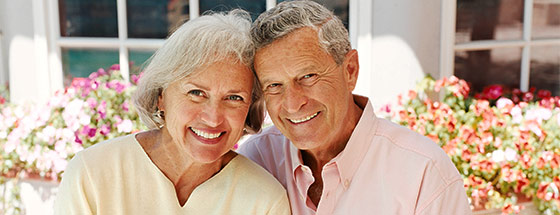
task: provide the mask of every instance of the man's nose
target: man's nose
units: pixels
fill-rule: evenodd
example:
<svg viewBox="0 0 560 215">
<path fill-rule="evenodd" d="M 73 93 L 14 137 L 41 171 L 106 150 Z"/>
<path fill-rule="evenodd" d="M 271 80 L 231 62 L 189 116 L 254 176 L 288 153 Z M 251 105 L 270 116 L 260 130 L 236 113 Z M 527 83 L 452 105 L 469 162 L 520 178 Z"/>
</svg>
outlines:
<svg viewBox="0 0 560 215">
<path fill-rule="evenodd" d="M 302 106 L 306 104 L 308 102 L 308 98 L 305 94 L 304 89 L 300 86 L 296 84 L 287 87 L 285 92 L 284 95 L 284 100 L 282 103 L 284 109 L 289 113 L 294 113 L 300 110 Z"/>
</svg>

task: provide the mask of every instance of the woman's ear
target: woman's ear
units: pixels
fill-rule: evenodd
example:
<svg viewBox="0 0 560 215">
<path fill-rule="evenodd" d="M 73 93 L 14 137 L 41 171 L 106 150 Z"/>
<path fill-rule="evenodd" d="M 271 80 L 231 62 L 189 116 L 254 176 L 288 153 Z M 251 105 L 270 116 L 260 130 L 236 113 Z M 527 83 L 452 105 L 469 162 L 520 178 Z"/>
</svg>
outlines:
<svg viewBox="0 0 560 215">
<path fill-rule="evenodd" d="M 164 108 L 165 110 L 164 106 L 164 102 L 163 95 L 165 90 L 162 90 L 158 98 L 157 106 L 158 110 L 165 111 Z"/>
</svg>

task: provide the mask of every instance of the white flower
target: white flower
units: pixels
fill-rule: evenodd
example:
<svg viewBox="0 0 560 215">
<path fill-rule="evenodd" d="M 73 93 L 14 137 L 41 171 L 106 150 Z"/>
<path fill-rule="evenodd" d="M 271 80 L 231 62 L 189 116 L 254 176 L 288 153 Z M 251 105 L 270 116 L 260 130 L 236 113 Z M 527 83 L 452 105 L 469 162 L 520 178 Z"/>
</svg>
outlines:
<svg viewBox="0 0 560 215">
<path fill-rule="evenodd" d="M 513 122 L 518 124 L 522 121 L 523 117 L 521 108 L 517 105 L 516 106 L 512 108 L 511 113 L 511 114 L 513 118 Z"/>
<path fill-rule="evenodd" d="M 501 162 L 505 160 L 505 155 L 503 150 L 499 149 L 494 151 L 493 150 L 491 160 L 496 163 L 497 163 Z"/>
<path fill-rule="evenodd" d="M 507 148 L 505 151 L 505 159 L 508 161 L 516 161 L 517 159 L 517 155 L 518 157 L 516 150 L 515 150 L 511 148 Z"/>
<path fill-rule="evenodd" d="M 83 101 L 79 99 L 75 99 L 68 103 L 68 104 L 64 109 L 63 116 L 74 117 L 78 116 L 84 106 L 84 101 Z"/>
<path fill-rule="evenodd" d="M 117 129 L 119 133 L 128 133 L 132 131 L 132 126 L 133 126 L 132 122 L 128 119 L 124 119 L 119 125 L 118 123 Z"/>
<path fill-rule="evenodd" d="M 530 130 L 534 133 L 539 137 L 543 136 L 542 135 L 542 131 L 541 128 L 537 125 L 536 125 L 533 123 L 532 123 L 528 125 L 529 130 Z"/>
<path fill-rule="evenodd" d="M 501 109 L 509 105 L 513 105 L 513 103 L 510 99 L 502 97 L 496 101 L 496 106 L 500 109 Z"/>
</svg>

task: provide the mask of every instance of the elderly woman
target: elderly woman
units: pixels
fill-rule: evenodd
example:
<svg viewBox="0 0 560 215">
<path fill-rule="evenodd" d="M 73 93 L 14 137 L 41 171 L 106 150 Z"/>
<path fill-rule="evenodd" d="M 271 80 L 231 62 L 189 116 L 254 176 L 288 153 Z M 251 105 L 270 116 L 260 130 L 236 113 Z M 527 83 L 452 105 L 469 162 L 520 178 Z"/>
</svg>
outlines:
<svg viewBox="0 0 560 215">
<path fill-rule="evenodd" d="M 134 101 L 142 120 L 151 130 L 110 140 L 93 146 L 77 154 L 69 164 L 63 177 L 55 205 L 55 214 L 289 214 L 290 210 L 285 189 L 263 169 L 246 158 L 232 151 L 233 146 L 245 133 L 258 131 L 262 125 L 264 111 L 260 99 L 260 89 L 251 69 L 254 48 L 249 35 L 250 19 L 246 12 L 235 10 L 227 14 L 219 13 L 199 17 L 184 24 L 172 34 L 152 58 L 139 84 Z"/>
</svg>

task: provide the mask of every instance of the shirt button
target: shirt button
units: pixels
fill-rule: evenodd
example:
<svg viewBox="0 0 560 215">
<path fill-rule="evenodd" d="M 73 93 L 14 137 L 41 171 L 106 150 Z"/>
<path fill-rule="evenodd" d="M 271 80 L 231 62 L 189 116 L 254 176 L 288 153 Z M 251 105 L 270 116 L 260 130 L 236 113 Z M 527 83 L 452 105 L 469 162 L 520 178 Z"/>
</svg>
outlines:
<svg viewBox="0 0 560 215">
<path fill-rule="evenodd" d="M 344 183 L 344 185 L 347 189 L 348 188 L 350 184 L 350 180 L 348 179 L 346 179 Z"/>
</svg>

